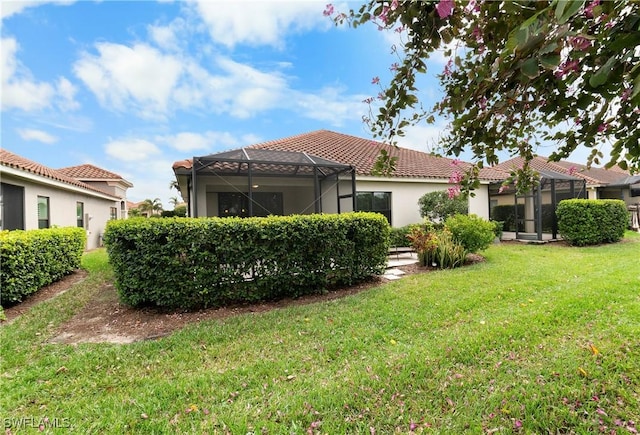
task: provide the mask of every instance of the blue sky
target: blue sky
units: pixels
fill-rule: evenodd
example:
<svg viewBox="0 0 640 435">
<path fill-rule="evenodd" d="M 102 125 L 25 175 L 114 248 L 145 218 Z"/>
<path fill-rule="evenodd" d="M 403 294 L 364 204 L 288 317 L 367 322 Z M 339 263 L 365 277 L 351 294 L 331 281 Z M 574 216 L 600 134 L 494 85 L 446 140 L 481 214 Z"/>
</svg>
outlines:
<svg viewBox="0 0 640 435">
<path fill-rule="evenodd" d="M 380 89 L 370 81 L 378 75 L 383 85 L 392 77 L 388 67 L 397 60 L 389 48 L 398 38 L 397 34 L 378 31 L 374 25 L 353 29 L 335 26 L 323 13 L 326 1 L 152 2 L 148 1 L 126 2 L 22 2 L 2 2 L 2 148 L 54 168 L 90 163 L 118 173 L 136 185 L 128 191 L 130 201 L 159 197 L 169 209 L 169 198 L 177 195 L 167 187 L 173 178 L 171 166 L 174 161 L 320 129 L 328 129 L 363 137 L 371 137 L 361 118 L 369 111 L 363 100 L 378 93 Z M 401 145 L 417 149 L 429 150 L 443 125 L 414 127 Z M 444 60 L 436 57 L 423 84 L 425 106 L 430 106 L 439 97 L 434 76 L 442 71 Z M 360 3 L 335 3 L 336 10 L 347 11 Z"/>
</svg>

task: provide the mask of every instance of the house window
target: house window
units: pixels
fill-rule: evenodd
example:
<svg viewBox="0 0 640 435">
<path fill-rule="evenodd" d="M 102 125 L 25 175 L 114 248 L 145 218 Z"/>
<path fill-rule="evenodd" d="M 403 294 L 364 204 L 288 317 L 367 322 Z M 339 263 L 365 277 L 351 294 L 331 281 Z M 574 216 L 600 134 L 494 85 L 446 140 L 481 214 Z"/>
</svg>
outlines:
<svg viewBox="0 0 640 435">
<path fill-rule="evenodd" d="M 637 185 L 631 185 L 630 188 L 630 196 L 633 197 L 640 197 L 640 184 L 635 184 Z"/>
<path fill-rule="evenodd" d="M 117 219 L 117 207 L 110 207 L 110 219 L 113 220 Z"/>
<path fill-rule="evenodd" d="M 83 202 L 77 202 L 76 205 L 76 209 L 77 227 L 84 228 L 84 206 Z"/>
<path fill-rule="evenodd" d="M 223 217 L 228 217 L 232 216 L 241 217 L 249 217 L 249 200 L 248 193 L 240 193 L 222 192 L 218 194 L 218 216 Z M 271 215 L 283 215 L 283 196 L 281 192 L 252 192 L 253 206 L 253 216 L 265 217 Z"/>
<path fill-rule="evenodd" d="M 391 192 L 357 192 L 356 199 L 357 211 L 367 211 L 380 213 L 385 216 L 391 225 Z"/>
<path fill-rule="evenodd" d="M 49 197 L 39 196 L 37 197 L 38 217 L 38 228 L 41 229 L 45 228 L 49 228 L 50 224 L 50 216 Z"/>
<path fill-rule="evenodd" d="M 24 187 L 5 183 L 0 183 L 0 230 L 8 230 L 25 229 L 24 224 Z"/>
</svg>

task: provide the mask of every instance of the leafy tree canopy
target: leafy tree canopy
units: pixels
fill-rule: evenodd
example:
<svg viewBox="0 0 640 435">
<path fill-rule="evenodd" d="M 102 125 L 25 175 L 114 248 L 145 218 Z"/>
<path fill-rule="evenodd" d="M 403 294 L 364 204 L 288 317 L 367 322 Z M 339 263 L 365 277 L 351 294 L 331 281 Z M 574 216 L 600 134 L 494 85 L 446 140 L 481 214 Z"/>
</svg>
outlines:
<svg viewBox="0 0 640 435">
<path fill-rule="evenodd" d="M 452 197 L 447 191 L 434 191 L 423 195 L 418 201 L 421 216 L 435 222 L 443 222 L 449 217 L 458 214 L 468 214 L 468 203 L 465 197 L 459 196 Z"/>
<path fill-rule="evenodd" d="M 591 149 L 587 165 L 604 163 L 606 167 L 618 166 L 633 172 L 640 170 L 640 0 L 601 1 L 569 0 L 537 1 L 426 1 L 372 0 L 356 11 L 337 14 L 329 4 L 324 14 L 332 17 L 336 23 L 346 22 L 355 27 L 368 22 L 403 34 L 403 45 L 398 52 L 401 62 L 391 66 L 395 76 L 379 96 L 382 106 L 368 121 L 376 137 L 393 144 L 409 125 L 421 122 L 434 122 L 434 116 L 439 115 L 451 120 L 451 128 L 441 144 L 444 154 L 457 156 L 464 150 L 471 149 L 479 166 L 498 163 L 498 151 L 524 156 L 526 164 L 514 175 L 522 186 L 535 184 L 535 174 L 527 165 L 541 142 L 555 141 L 556 148 L 549 158 L 554 161 L 566 158 L 579 146 Z M 443 50 L 450 60 L 439 77 L 445 97 L 429 110 L 421 106 L 415 77 L 427 70 L 426 60 L 437 50 Z M 387 158 L 387 170 L 392 171 L 394 162 Z M 601 150 L 604 144 L 607 150 L 606 157 Z"/>
</svg>

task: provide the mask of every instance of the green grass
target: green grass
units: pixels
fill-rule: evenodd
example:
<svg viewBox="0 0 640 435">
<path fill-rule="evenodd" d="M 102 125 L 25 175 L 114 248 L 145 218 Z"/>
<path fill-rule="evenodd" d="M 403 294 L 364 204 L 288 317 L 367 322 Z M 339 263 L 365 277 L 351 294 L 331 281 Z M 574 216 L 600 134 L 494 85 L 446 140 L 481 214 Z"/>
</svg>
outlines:
<svg viewBox="0 0 640 435">
<path fill-rule="evenodd" d="M 632 432 L 640 418 L 640 236 L 628 232 L 623 243 L 585 248 L 507 244 L 493 246 L 486 252 L 487 262 L 459 269 L 411 276 L 350 297 L 332 301 L 195 324 L 160 340 L 125 345 L 87 344 L 74 346 L 45 344 L 58 326 L 85 305 L 101 281 L 113 279 L 103 251 L 88 253 L 84 259 L 91 276 L 61 296 L 41 304 L 11 324 L 0 327 L 0 411 L 2 419 L 43 418 L 69 424 L 76 433 L 308 433 L 409 433 L 412 429 L 417 433 L 541 433 Z"/>
</svg>

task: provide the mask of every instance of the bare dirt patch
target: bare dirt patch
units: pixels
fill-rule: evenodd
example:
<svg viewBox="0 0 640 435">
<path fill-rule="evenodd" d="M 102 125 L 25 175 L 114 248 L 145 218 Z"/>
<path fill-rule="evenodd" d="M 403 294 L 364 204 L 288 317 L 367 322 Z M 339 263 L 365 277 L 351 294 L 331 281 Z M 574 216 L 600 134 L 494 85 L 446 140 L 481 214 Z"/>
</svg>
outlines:
<svg viewBox="0 0 640 435">
<path fill-rule="evenodd" d="M 193 311 L 169 310 L 152 307 L 133 308 L 119 302 L 116 289 L 112 283 L 105 283 L 81 311 L 67 322 L 60 326 L 55 336 L 49 340 L 50 343 L 69 344 L 106 342 L 123 344 L 143 340 L 156 339 L 170 334 L 189 324 L 205 320 L 220 319 L 247 313 L 260 313 L 279 308 L 295 305 L 301 305 L 332 300 L 359 293 L 387 282 L 386 278 L 376 277 L 368 281 L 355 285 L 338 288 L 323 294 L 302 296 L 304 297 L 247 305 L 242 305 Z M 86 271 L 77 272 L 43 289 L 20 304 L 4 310 L 9 321 L 25 313 L 35 304 L 63 293 L 86 277 Z M 432 268 L 414 265 L 398 266 L 406 275 L 429 272 Z M 467 259 L 468 264 L 484 261 L 482 256 L 472 256 Z"/>
<path fill-rule="evenodd" d="M 57 281 L 43 288 L 26 298 L 21 302 L 15 305 L 8 307 L 4 307 L 4 312 L 8 322 L 16 318 L 25 313 L 34 306 L 39 303 L 64 293 L 65 292 L 74 285 L 85 279 L 88 274 L 85 270 L 79 269 Z"/>
</svg>

